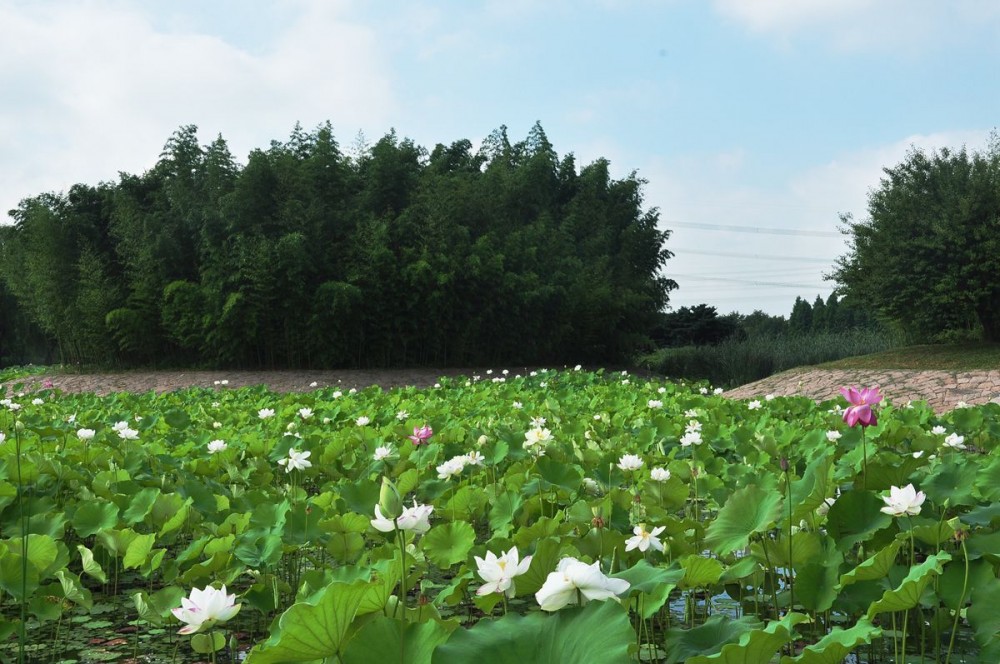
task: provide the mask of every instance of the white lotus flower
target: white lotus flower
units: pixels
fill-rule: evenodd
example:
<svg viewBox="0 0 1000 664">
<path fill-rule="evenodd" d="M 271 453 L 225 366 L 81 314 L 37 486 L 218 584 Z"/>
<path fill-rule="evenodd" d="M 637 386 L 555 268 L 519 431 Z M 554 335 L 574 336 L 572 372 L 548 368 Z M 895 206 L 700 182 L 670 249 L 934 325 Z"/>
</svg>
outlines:
<svg viewBox="0 0 1000 664">
<path fill-rule="evenodd" d="M 465 455 L 465 461 L 467 465 L 480 466 L 484 462 L 485 458 L 478 450 L 472 450 Z"/>
<path fill-rule="evenodd" d="M 84 441 L 88 441 L 94 438 L 96 434 L 95 430 L 86 428 L 82 428 L 77 431 L 77 435 L 79 439 Z"/>
<path fill-rule="evenodd" d="M 361 416 L 356 419 L 356 426 L 367 426 L 370 422 L 370 418 L 366 416 Z"/>
<path fill-rule="evenodd" d="M 525 433 L 525 441 L 523 446 L 526 450 L 536 445 L 545 445 L 553 440 L 553 437 L 550 430 L 546 428 L 534 428 Z"/>
<path fill-rule="evenodd" d="M 332 398 L 337 399 L 342 397 L 343 393 L 342 392 L 338 390 L 333 393 Z"/>
<path fill-rule="evenodd" d="M 351 395 L 358 393 L 356 388 L 352 388 L 347 392 Z"/>
<path fill-rule="evenodd" d="M 724 389 L 720 387 L 721 388 L 716 388 L 713 390 L 713 394 L 716 395 L 720 395 L 724 393 Z"/>
<path fill-rule="evenodd" d="M 765 395 L 765 400 L 768 401 L 772 401 L 775 397 L 775 395 L 773 394 L 769 394 Z"/>
<path fill-rule="evenodd" d="M 227 595 L 226 588 L 223 584 L 221 591 L 209 586 L 203 589 L 192 588 L 189 598 L 181 598 L 181 607 L 172 609 L 172 614 L 186 625 L 179 630 L 179 634 L 192 634 L 205 629 L 209 629 L 217 623 L 224 622 L 234 617 L 240 610 L 242 605 L 235 602 L 235 594 Z"/>
<path fill-rule="evenodd" d="M 761 408 L 763 406 L 759 400 L 753 400 L 748 403 L 748 410 L 756 410 Z"/>
<path fill-rule="evenodd" d="M 436 467 L 439 479 L 449 479 L 462 473 L 466 464 L 466 457 L 462 456 L 458 456 L 448 460 Z"/>
<path fill-rule="evenodd" d="M 688 418 L 695 418 L 699 416 L 699 411 L 696 409 L 689 409 L 685 411 L 684 416 Z"/>
<path fill-rule="evenodd" d="M 662 386 L 657 389 L 658 394 L 665 394 L 667 390 L 666 389 L 666 388 Z"/>
<path fill-rule="evenodd" d="M 944 445 L 953 448 L 963 450 L 968 448 L 964 444 L 964 437 L 959 435 L 954 432 L 945 438 Z"/>
<path fill-rule="evenodd" d="M 207 448 L 209 453 L 212 454 L 218 453 L 226 450 L 228 446 L 223 440 L 220 439 L 209 442 Z"/>
<path fill-rule="evenodd" d="M 586 476 L 582 481 L 585 491 L 593 495 L 599 495 L 601 492 L 601 488 L 599 483 L 595 480 Z"/>
<path fill-rule="evenodd" d="M 318 387 L 318 382 L 316 381 L 312 381 L 309 385 L 310 388 L 314 388 Z"/>
<path fill-rule="evenodd" d="M 397 525 L 400 530 L 414 532 L 421 535 L 430 529 L 429 518 L 434 508 L 430 505 L 420 505 L 414 500 L 412 508 L 404 508 L 402 514 L 394 521 L 385 517 L 381 512 L 380 508 L 376 503 L 375 510 L 375 518 L 371 522 L 373 527 L 382 532 L 391 532 L 396 529 Z"/>
<path fill-rule="evenodd" d="M 39 406 L 44 404 L 44 400 L 40 398 L 35 398 L 31 401 L 32 405 Z"/>
<path fill-rule="evenodd" d="M 519 555 L 516 545 L 498 557 L 488 550 L 485 559 L 475 556 L 479 575 L 486 583 L 477 590 L 477 595 L 481 596 L 492 593 L 504 593 L 511 598 L 515 596 L 515 586 L 514 577 L 525 573 L 529 568 L 532 556 L 528 556 L 519 561 Z"/>
<path fill-rule="evenodd" d="M 582 365 L 578 364 L 574 366 L 574 371 L 579 371 L 582 369 Z"/>
<path fill-rule="evenodd" d="M 118 432 L 128 428 L 129 426 L 128 421 L 119 421 L 114 424 L 112 428 L 114 431 Z"/>
<path fill-rule="evenodd" d="M 825 516 L 836 501 L 836 497 L 830 497 L 823 500 L 825 501 L 818 506 L 815 512 L 820 516 Z"/>
<path fill-rule="evenodd" d="M 538 429 L 543 428 L 547 421 L 545 417 L 532 417 L 530 423 L 533 428 Z"/>
<path fill-rule="evenodd" d="M 118 435 L 121 439 L 126 440 L 134 440 L 138 439 L 139 431 L 126 427 L 125 428 L 118 430 Z"/>
<path fill-rule="evenodd" d="M 905 487 L 901 488 L 891 485 L 889 497 L 882 497 L 887 506 L 881 507 L 882 512 L 893 516 L 916 515 L 920 513 L 921 507 L 926 498 L 924 492 L 917 492 L 911 483 Z"/>
<path fill-rule="evenodd" d="M 513 409 L 521 409 L 523 408 L 523 404 L 519 401 L 514 401 L 512 405 Z"/>
<path fill-rule="evenodd" d="M 643 465 L 643 461 L 638 455 L 630 454 L 624 454 L 619 460 L 617 465 L 619 469 L 628 472 L 639 470 Z"/>
<path fill-rule="evenodd" d="M 659 409 L 663 407 L 663 402 L 660 400 L 654 400 L 652 399 L 647 401 L 647 406 L 652 409 Z"/>
<path fill-rule="evenodd" d="M 841 438 L 842 434 L 838 431 L 834 430 L 826 431 L 826 437 L 829 442 L 835 442 Z"/>
<path fill-rule="evenodd" d="M 288 457 L 284 458 L 278 460 L 278 464 L 285 467 L 286 473 L 290 473 L 293 470 L 304 470 L 308 468 L 312 465 L 308 458 L 311 454 L 310 450 L 301 452 L 293 448 L 288 450 Z"/>
<path fill-rule="evenodd" d="M 702 429 L 702 425 L 699 420 L 691 419 L 684 428 L 686 433 L 696 432 L 700 432 Z"/>
<path fill-rule="evenodd" d="M 298 413 L 303 420 L 308 419 L 313 416 L 313 409 L 306 407 L 298 409 Z"/>
<path fill-rule="evenodd" d="M 212 427 L 215 429 L 218 429 L 222 427 L 222 423 L 216 421 L 212 423 Z"/>
<path fill-rule="evenodd" d="M 650 548 L 661 552 L 665 549 L 657 536 L 665 530 L 665 526 L 656 527 L 650 532 L 645 530 L 645 524 L 639 524 L 633 528 L 634 536 L 626 540 L 626 552 L 637 549 L 644 553 Z"/>
<path fill-rule="evenodd" d="M 399 410 L 396 415 L 396 419 L 400 421 L 404 421 L 409 418 L 409 414 L 408 411 L 404 410 Z"/>
<path fill-rule="evenodd" d="M 576 559 L 568 557 L 560 561 L 555 572 L 550 573 L 543 585 L 536 593 L 536 598 L 542 610 L 555 611 L 567 605 L 582 603 L 591 600 L 606 600 L 626 592 L 630 586 L 629 582 L 622 579 L 609 578 L 600 571 L 599 562 L 588 565 Z"/>
<path fill-rule="evenodd" d="M 932 428 L 931 433 L 934 435 L 944 435 L 946 432 L 946 427 L 939 425 L 937 425 Z"/>
<path fill-rule="evenodd" d="M 258 415 L 259 419 L 267 419 L 275 415 L 275 410 L 270 408 L 263 408 L 258 411 Z"/>
<path fill-rule="evenodd" d="M 650 476 L 653 481 L 661 482 L 669 480 L 671 476 L 670 471 L 667 469 L 656 467 L 651 470 Z"/>
<path fill-rule="evenodd" d="M 380 446 L 375 449 L 374 455 L 374 461 L 381 461 L 393 455 L 393 450 L 391 446 Z"/>
<path fill-rule="evenodd" d="M 700 445 L 703 441 L 700 433 L 696 431 L 690 431 L 692 432 L 687 432 L 681 437 L 679 442 L 682 447 L 686 447 L 692 445 Z"/>
</svg>

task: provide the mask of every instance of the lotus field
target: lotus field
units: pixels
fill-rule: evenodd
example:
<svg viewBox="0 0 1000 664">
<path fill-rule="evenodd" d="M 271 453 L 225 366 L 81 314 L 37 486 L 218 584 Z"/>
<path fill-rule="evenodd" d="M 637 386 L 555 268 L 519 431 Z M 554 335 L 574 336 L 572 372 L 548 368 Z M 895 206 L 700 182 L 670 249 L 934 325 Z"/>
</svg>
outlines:
<svg viewBox="0 0 1000 664">
<path fill-rule="evenodd" d="M 163 394 L 70 395 L 27 381 L 0 396 L 0 660 L 37 662 L 154 661 L 513 663 L 666 661 L 691 663 L 1000 662 L 1000 452 L 1000 406 L 961 407 L 939 417 L 923 405 L 888 404 L 874 389 L 851 389 L 828 403 L 781 397 L 737 402 L 707 387 L 573 369 L 494 373 L 443 380 L 432 389 L 350 390 L 325 387 L 283 396 L 260 388 L 230 389 L 224 384 Z"/>
</svg>

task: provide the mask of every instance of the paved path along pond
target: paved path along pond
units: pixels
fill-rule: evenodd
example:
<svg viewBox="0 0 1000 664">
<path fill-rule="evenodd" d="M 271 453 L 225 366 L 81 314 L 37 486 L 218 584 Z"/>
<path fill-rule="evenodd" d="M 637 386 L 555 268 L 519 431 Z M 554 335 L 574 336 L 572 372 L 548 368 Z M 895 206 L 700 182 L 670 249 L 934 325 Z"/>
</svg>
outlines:
<svg viewBox="0 0 1000 664">
<path fill-rule="evenodd" d="M 53 386 L 67 392 L 90 392 L 103 395 L 114 392 L 163 392 L 192 386 L 213 387 L 216 381 L 227 380 L 230 388 L 264 384 L 278 392 L 310 391 L 314 382 L 319 387 L 361 388 L 377 384 L 386 389 L 403 386 L 431 387 L 441 376 L 485 375 L 486 369 L 465 369 L 424 368 L 395 370 L 263 371 L 146 371 L 81 374 L 56 374 L 25 379 L 24 383 L 37 385 L 51 379 Z M 962 401 L 972 406 L 989 402 L 1000 403 L 1000 370 L 968 372 L 901 370 L 828 370 L 800 367 L 727 391 L 727 397 L 745 399 L 772 394 L 777 396 L 800 395 L 819 400 L 837 397 L 841 386 L 877 386 L 893 403 L 925 400 L 937 412 L 952 410 Z M 511 367 L 511 374 L 519 372 Z"/>
</svg>

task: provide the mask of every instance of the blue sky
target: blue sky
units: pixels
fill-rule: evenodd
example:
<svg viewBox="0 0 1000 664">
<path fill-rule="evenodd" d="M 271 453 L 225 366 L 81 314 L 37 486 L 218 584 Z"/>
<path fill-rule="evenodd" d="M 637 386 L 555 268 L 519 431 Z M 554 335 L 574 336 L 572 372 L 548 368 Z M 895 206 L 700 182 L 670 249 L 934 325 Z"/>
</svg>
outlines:
<svg viewBox="0 0 1000 664">
<path fill-rule="evenodd" d="M 828 295 L 832 285 L 821 277 L 846 247 L 837 232 L 840 212 L 864 218 L 867 191 L 878 185 L 881 169 L 902 160 L 910 146 L 984 148 L 1000 110 L 1000 3 L 984 0 L 560 0 L 457 1 L 291 0 L 280 2 L 221 0 L 92 0 L 81 2 L 0 0 L 0 205 L 10 210 L 22 197 L 115 178 L 119 171 L 140 172 L 152 166 L 168 136 L 181 124 L 197 124 L 204 143 L 221 133 L 241 160 L 253 148 L 286 138 L 296 121 L 309 128 L 329 119 L 347 149 L 361 130 L 374 141 L 392 127 L 426 147 L 467 137 L 476 142 L 504 123 L 515 141 L 539 120 L 560 155 L 573 152 L 581 164 L 606 156 L 618 177 L 634 170 L 647 181 L 646 204 L 658 207 L 675 255 L 665 269 L 682 287 L 671 295 L 672 307 L 708 303 L 721 311 L 788 313 L 796 296 Z M 712 226 L 743 226 L 741 233 Z"/>
</svg>

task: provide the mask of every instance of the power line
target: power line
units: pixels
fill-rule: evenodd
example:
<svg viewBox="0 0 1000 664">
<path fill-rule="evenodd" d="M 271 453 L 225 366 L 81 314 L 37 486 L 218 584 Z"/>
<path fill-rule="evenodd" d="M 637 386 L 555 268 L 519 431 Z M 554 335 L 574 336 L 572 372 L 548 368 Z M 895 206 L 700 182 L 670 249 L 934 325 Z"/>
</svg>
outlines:
<svg viewBox="0 0 1000 664">
<path fill-rule="evenodd" d="M 775 282 L 737 279 L 720 277 L 712 277 L 674 273 L 667 275 L 673 278 L 679 278 L 709 281 L 714 281 L 761 286 L 801 288 L 807 288 L 811 289 L 820 288 L 828 288 L 829 286 L 825 285 L 819 286 L 811 284 L 802 284 L 782 282 Z"/>
<path fill-rule="evenodd" d="M 796 229 L 786 229 L 743 226 L 725 225 L 667 220 L 661 220 L 664 225 L 705 230 L 767 234 L 822 237 L 843 237 L 842 233 L 829 231 L 816 231 Z"/>
<path fill-rule="evenodd" d="M 676 255 L 691 254 L 713 256 L 744 258 L 780 261 L 813 262 L 817 263 L 832 264 L 836 259 L 833 258 L 829 259 L 814 257 L 788 256 L 743 253 L 733 252 L 714 252 L 698 250 L 680 248 L 670 250 Z"/>
</svg>

